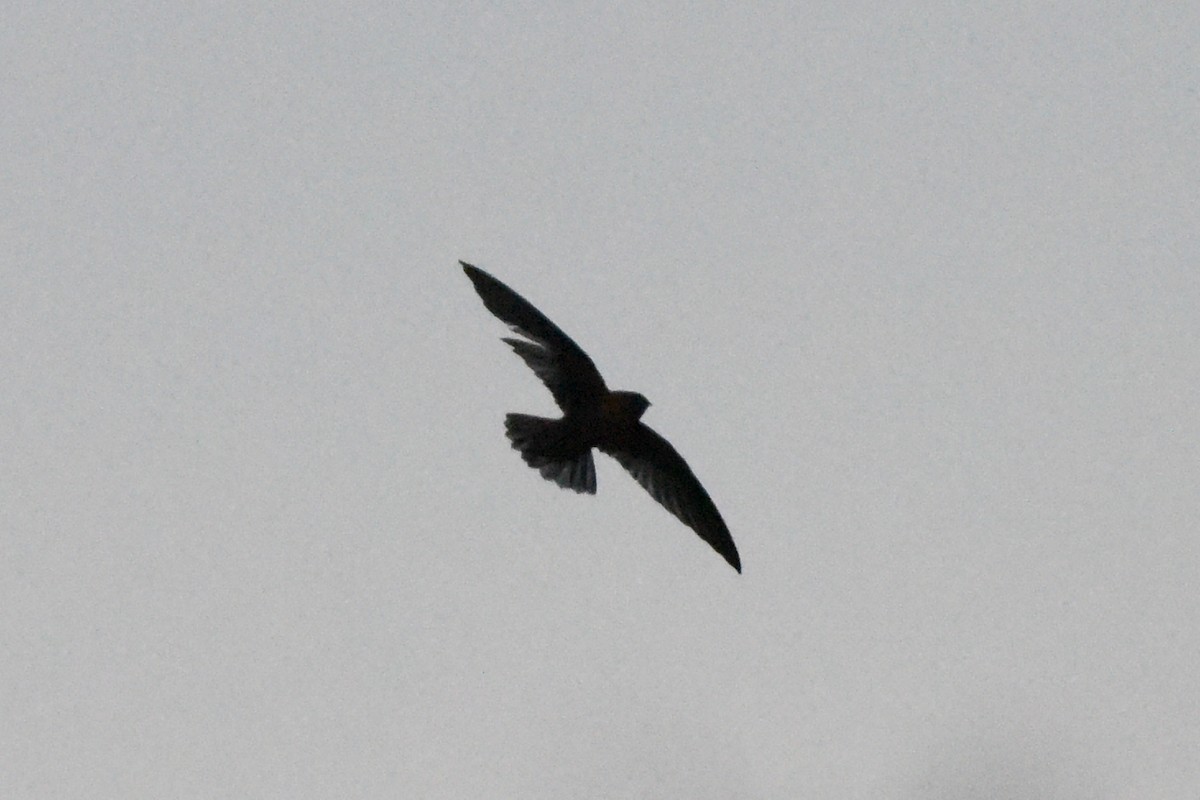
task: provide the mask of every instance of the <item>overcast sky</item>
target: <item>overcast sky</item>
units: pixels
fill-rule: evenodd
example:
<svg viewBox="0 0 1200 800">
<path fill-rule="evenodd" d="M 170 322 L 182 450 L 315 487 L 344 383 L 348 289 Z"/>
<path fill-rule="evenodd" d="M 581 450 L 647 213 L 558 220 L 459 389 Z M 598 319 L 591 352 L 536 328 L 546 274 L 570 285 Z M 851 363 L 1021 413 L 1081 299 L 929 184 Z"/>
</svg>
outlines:
<svg viewBox="0 0 1200 800">
<path fill-rule="evenodd" d="M 1200 5 L 1185 3 L 975 3 L 649 4 L 118 4 L 74 1 L 9 7 L 0 31 L 0 366 L 0 796 L 24 798 L 1196 798 L 1200 791 Z M 525 466 L 502 435 L 505 412 L 553 413 L 552 398 L 508 348 L 456 262 L 472 260 L 524 294 L 588 350 L 612 387 L 641 391 L 654 403 L 645 420 L 677 445 L 722 511 L 743 556 L 741 577 L 603 456 L 595 498 L 562 491 Z"/>
</svg>

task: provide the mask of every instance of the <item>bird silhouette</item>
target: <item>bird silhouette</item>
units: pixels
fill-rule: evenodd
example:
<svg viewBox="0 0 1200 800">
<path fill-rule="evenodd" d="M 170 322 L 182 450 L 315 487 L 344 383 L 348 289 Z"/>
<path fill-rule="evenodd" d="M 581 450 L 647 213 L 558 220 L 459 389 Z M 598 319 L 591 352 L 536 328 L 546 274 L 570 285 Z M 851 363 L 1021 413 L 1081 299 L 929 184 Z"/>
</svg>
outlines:
<svg viewBox="0 0 1200 800">
<path fill-rule="evenodd" d="M 713 501 L 674 446 L 640 420 L 650 403 L 641 393 L 609 390 L 590 357 L 567 335 L 536 308 L 508 286 L 478 267 L 459 261 L 487 309 L 523 338 L 503 338 L 549 389 L 562 412 L 562 418 L 552 419 L 517 413 L 506 414 L 505 425 L 508 438 L 526 462 L 548 480 L 575 492 L 596 494 L 596 476 L 591 450 L 596 448 L 617 460 L 656 501 L 699 535 L 740 574 L 741 564 L 736 545 Z"/>
</svg>

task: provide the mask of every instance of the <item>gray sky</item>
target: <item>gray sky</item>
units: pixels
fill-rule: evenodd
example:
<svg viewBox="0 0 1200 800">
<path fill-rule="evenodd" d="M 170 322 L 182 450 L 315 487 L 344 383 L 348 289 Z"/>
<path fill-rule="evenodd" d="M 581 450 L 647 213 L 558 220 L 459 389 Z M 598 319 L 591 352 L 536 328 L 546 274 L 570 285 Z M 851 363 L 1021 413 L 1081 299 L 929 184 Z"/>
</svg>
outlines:
<svg viewBox="0 0 1200 800">
<path fill-rule="evenodd" d="M 0 30 L 4 124 L 0 128 L 0 356 L 5 378 L 0 404 L 0 795 L 6 797 L 1195 798 L 1200 790 L 1200 498 L 1200 12 L 1194 4 L 1009 4 L 995 11 L 970 3 L 571 6 L 273 7 L 71 3 L 18 5 Z M 505 411 L 552 412 L 551 396 L 508 350 L 455 260 L 475 261 L 527 296 L 589 351 L 612 386 L 640 390 L 655 402 L 646 419 L 686 456 L 727 518 L 746 564 L 740 577 L 604 457 L 595 498 L 560 491 L 523 465 L 502 435 Z"/>
</svg>

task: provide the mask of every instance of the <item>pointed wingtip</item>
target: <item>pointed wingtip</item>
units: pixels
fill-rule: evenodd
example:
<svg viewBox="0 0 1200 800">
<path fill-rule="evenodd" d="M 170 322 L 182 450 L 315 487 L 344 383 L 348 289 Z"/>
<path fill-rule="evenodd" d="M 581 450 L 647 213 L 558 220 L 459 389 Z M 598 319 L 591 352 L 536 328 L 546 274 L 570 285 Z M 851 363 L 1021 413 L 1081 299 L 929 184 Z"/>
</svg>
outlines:
<svg viewBox="0 0 1200 800">
<path fill-rule="evenodd" d="M 488 273 L 474 265 L 459 259 L 459 264 L 461 265 L 464 272 L 478 291 L 482 285 L 495 281 Z"/>
<path fill-rule="evenodd" d="M 713 544 L 713 547 L 739 575 L 742 573 L 742 565 L 739 553 L 731 537 L 727 535 L 722 547 Z"/>
</svg>

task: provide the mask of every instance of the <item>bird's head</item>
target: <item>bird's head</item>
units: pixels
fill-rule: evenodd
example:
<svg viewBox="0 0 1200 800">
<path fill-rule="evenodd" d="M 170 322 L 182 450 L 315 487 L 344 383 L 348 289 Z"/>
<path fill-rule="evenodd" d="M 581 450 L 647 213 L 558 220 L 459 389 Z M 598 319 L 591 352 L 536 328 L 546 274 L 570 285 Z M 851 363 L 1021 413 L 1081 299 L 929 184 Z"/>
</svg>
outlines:
<svg viewBox="0 0 1200 800">
<path fill-rule="evenodd" d="M 634 420 L 639 420 L 651 404 L 649 400 L 639 392 L 617 391 L 611 393 L 610 397 L 619 408 L 624 416 Z"/>
</svg>

